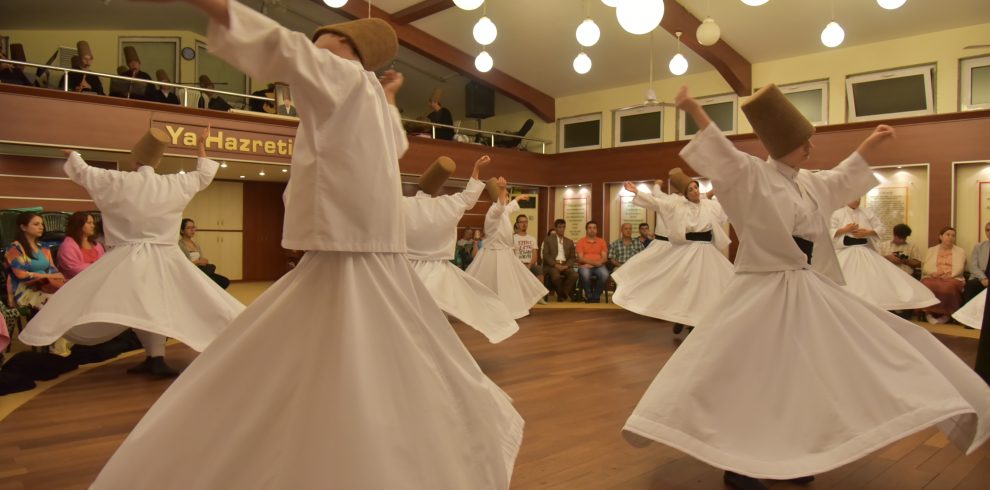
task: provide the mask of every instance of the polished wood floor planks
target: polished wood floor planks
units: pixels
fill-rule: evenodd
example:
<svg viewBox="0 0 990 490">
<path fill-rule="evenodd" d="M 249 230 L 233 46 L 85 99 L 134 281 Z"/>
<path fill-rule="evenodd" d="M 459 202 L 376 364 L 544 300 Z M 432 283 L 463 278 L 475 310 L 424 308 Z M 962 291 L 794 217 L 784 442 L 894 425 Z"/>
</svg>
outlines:
<svg viewBox="0 0 990 490">
<path fill-rule="evenodd" d="M 520 321 L 520 333 L 498 345 L 489 344 L 481 334 L 462 324 L 455 324 L 455 329 L 484 371 L 514 399 L 515 405 L 526 421 L 525 436 L 513 477 L 512 490 L 630 490 L 725 489 L 720 471 L 659 443 L 643 449 L 630 448 L 621 438 L 620 428 L 650 382 L 681 341 L 671 333 L 671 325 L 616 309 L 538 309 Z M 170 382 L 125 375 L 124 370 L 142 360 L 139 355 L 92 369 L 47 390 L 0 422 L 0 489 L 85 489 L 119 444 Z M 895 443 L 867 457 L 820 476 L 807 488 L 780 482 L 768 482 L 772 489 L 804 488 L 821 489 L 973 490 L 990 488 L 990 446 L 965 456 L 932 428 Z M 938 338 L 970 365 L 975 357 L 976 339 L 941 336 Z M 196 353 L 179 344 L 168 349 L 169 361 L 179 365 L 191 363 Z"/>
</svg>

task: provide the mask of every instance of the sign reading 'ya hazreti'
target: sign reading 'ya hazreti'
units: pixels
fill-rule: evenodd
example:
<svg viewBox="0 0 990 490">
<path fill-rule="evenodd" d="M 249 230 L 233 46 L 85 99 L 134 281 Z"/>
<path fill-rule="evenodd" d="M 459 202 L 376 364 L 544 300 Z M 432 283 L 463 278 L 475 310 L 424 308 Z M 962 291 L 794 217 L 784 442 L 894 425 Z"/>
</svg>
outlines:
<svg viewBox="0 0 990 490">
<path fill-rule="evenodd" d="M 294 141 L 293 137 L 273 134 L 249 132 L 214 127 L 206 141 L 206 150 L 252 155 L 288 158 L 292 156 Z M 154 121 L 151 127 L 157 127 L 164 130 L 169 138 L 169 146 L 190 149 L 195 149 L 199 143 L 199 131 L 203 128 L 196 126 L 190 126 L 159 121 Z"/>
</svg>

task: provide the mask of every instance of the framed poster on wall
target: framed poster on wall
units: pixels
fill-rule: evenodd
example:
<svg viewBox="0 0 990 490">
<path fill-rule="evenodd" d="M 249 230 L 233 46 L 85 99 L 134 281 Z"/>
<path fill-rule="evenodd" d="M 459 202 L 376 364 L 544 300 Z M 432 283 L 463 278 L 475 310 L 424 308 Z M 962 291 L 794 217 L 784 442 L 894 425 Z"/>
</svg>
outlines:
<svg viewBox="0 0 990 490">
<path fill-rule="evenodd" d="M 620 208 L 619 225 L 627 223 L 631 223 L 634 229 L 637 229 L 638 225 L 647 221 L 646 213 L 646 209 L 633 204 L 634 196 L 620 196 Z"/>
<path fill-rule="evenodd" d="M 909 207 L 909 197 L 908 186 L 883 186 L 872 189 L 868 194 L 861 205 L 873 211 L 883 224 L 885 229 L 880 238 L 884 241 L 891 240 L 893 227 L 898 224 L 907 223 L 908 219 L 907 211 Z"/>
<path fill-rule="evenodd" d="M 979 181 L 979 201 L 978 220 L 976 224 L 977 229 L 976 232 L 977 242 L 981 241 L 984 235 L 983 228 L 984 224 L 990 217 L 990 182 L 984 181 Z"/>
<path fill-rule="evenodd" d="M 585 235 L 584 226 L 589 219 L 588 208 L 588 198 L 582 197 L 576 198 L 564 198 L 563 203 L 564 211 L 563 215 L 566 222 L 565 236 L 576 241 Z"/>
</svg>

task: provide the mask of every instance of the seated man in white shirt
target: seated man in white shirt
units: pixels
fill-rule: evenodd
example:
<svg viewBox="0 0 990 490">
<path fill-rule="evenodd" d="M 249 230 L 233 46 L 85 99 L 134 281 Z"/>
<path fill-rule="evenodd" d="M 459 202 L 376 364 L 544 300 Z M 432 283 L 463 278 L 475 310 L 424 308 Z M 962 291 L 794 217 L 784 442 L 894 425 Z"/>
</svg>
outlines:
<svg viewBox="0 0 990 490">
<path fill-rule="evenodd" d="M 539 257 L 537 251 L 539 250 L 536 238 L 528 235 L 528 216 L 521 214 L 516 217 L 514 225 L 514 233 L 513 237 L 515 254 L 519 259 L 534 275 L 542 284 L 544 280 L 543 269 L 538 264 Z M 541 299 L 537 302 L 542 305 L 547 303 L 546 299 Z"/>
</svg>

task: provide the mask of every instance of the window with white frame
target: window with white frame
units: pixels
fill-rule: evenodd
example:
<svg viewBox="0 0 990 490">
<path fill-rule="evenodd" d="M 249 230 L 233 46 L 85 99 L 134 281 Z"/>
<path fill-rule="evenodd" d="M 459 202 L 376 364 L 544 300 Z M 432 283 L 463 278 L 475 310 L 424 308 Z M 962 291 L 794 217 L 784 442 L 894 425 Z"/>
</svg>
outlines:
<svg viewBox="0 0 990 490">
<path fill-rule="evenodd" d="M 781 91 L 812 124 L 816 126 L 828 124 L 828 79 L 779 86 Z"/>
<path fill-rule="evenodd" d="M 969 110 L 990 109 L 990 56 L 979 57 L 960 60 L 960 110 Z"/>
<path fill-rule="evenodd" d="M 698 98 L 696 99 L 708 116 L 724 134 L 736 134 L 737 130 L 738 98 L 737 94 L 727 94 Z M 695 122 L 682 111 L 678 111 L 678 139 L 686 139 L 692 137 L 699 129 Z"/>
<path fill-rule="evenodd" d="M 662 142 L 664 106 L 648 105 L 646 106 L 613 110 L 613 146 L 616 147 L 637 145 Z"/>
<path fill-rule="evenodd" d="M 897 117 L 928 115 L 935 113 L 934 91 L 935 65 L 921 66 L 848 76 L 846 80 L 847 112 L 847 122 L 867 121 Z"/>
<path fill-rule="evenodd" d="M 601 131 L 602 113 L 597 113 L 558 119 L 558 132 L 559 152 L 565 152 L 596 149 L 601 148 Z"/>
</svg>

